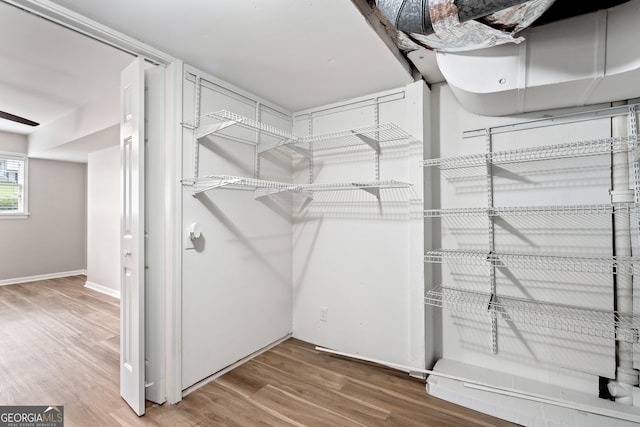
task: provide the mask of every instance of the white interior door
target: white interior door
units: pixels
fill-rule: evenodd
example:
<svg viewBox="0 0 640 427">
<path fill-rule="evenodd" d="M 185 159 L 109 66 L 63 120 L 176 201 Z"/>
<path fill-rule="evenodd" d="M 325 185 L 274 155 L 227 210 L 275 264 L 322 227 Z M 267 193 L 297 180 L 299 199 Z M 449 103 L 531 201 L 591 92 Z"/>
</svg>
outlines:
<svg viewBox="0 0 640 427">
<path fill-rule="evenodd" d="M 121 248 L 122 254 L 121 271 L 120 386 L 121 395 L 138 415 L 143 415 L 145 410 L 144 363 L 145 354 L 144 293 L 144 158 L 144 61 L 139 57 L 121 73 L 121 118 L 120 129 L 121 165 Z"/>
</svg>

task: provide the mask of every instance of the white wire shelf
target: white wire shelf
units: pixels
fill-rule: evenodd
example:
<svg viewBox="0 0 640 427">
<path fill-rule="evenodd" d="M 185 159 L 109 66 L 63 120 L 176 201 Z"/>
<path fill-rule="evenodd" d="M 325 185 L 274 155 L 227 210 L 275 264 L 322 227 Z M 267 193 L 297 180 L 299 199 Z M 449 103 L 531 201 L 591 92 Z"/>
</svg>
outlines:
<svg viewBox="0 0 640 427">
<path fill-rule="evenodd" d="M 474 315 L 486 315 L 489 319 L 495 312 L 499 318 L 511 322 L 602 338 L 613 339 L 629 342 L 637 342 L 640 325 L 640 319 L 636 316 L 609 311 L 571 306 L 512 297 L 508 297 L 479 292 L 442 287 L 426 292 L 425 304 L 448 309 L 454 312 L 464 313 Z"/>
<path fill-rule="evenodd" d="M 225 110 L 207 113 L 201 117 L 201 122 L 209 121 L 195 128 L 196 139 L 200 139 L 213 134 L 219 134 L 229 139 L 258 146 L 258 152 L 261 153 L 279 147 L 287 147 L 301 154 L 308 156 L 311 150 L 315 151 L 360 146 L 368 146 L 379 154 L 381 145 L 415 142 L 416 139 L 392 123 L 349 130 L 333 132 L 304 137 L 298 137 L 281 129 L 263 123 Z M 245 129 L 252 132 L 243 135 L 236 131 L 231 131 L 234 127 Z"/>
<path fill-rule="evenodd" d="M 300 142 L 300 138 L 295 137 L 290 133 L 278 128 L 248 118 L 225 110 L 208 113 L 201 117 L 201 122 L 206 121 L 211 122 L 199 125 L 195 130 L 196 138 L 200 139 L 212 134 L 220 134 L 230 139 L 255 145 L 258 141 L 258 137 L 266 143 L 273 144 L 279 144 L 293 142 Z M 235 127 L 249 130 L 248 137 L 243 136 L 237 132 L 228 132 Z"/>
<path fill-rule="evenodd" d="M 406 188 L 412 187 L 412 184 L 394 180 L 374 181 L 357 181 L 333 183 L 305 184 L 296 184 L 256 179 L 236 176 L 224 175 L 210 175 L 194 180 L 186 180 L 182 183 L 192 187 L 194 195 L 214 189 L 228 189 L 251 190 L 256 191 L 256 197 L 262 197 L 271 194 L 283 192 L 292 192 L 301 193 L 309 197 L 316 191 L 329 191 L 362 190 L 374 195 L 379 198 L 379 189 Z"/>
<path fill-rule="evenodd" d="M 349 130 L 325 133 L 286 141 L 274 142 L 267 144 L 262 144 L 257 151 L 262 152 L 283 146 L 293 149 L 295 145 L 299 153 L 302 150 L 309 150 L 318 151 L 361 146 L 368 146 L 376 152 L 380 152 L 381 146 L 388 145 L 412 143 L 417 141 L 412 136 L 392 123 L 388 123 L 380 125 Z"/>
<path fill-rule="evenodd" d="M 637 136 L 615 137 L 542 146 L 484 153 L 463 155 L 454 157 L 430 159 L 422 161 L 422 167 L 438 167 L 442 169 L 449 169 L 482 166 L 489 162 L 496 164 L 558 159 L 603 154 L 628 150 L 637 146 Z"/>
<path fill-rule="evenodd" d="M 475 266 L 488 266 L 537 270 L 609 274 L 628 275 L 640 274 L 640 258 L 632 257 L 618 257 L 592 256 L 588 257 L 574 256 L 540 255 L 512 253 L 489 253 L 485 251 L 473 250 L 438 250 L 425 253 L 424 261 L 430 263 L 466 265 Z"/>
<path fill-rule="evenodd" d="M 620 212 L 629 212 L 637 209 L 636 204 L 590 204 L 586 205 L 544 206 L 492 207 L 494 208 L 460 208 L 436 209 L 424 210 L 424 217 L 465 217 L 488 216 L 492 217 L 497 216 L 503 217 L 516 216 L 531 216 L 535 215 L 546 216 L 573 215 L 609 215 Z"/>
</svg>

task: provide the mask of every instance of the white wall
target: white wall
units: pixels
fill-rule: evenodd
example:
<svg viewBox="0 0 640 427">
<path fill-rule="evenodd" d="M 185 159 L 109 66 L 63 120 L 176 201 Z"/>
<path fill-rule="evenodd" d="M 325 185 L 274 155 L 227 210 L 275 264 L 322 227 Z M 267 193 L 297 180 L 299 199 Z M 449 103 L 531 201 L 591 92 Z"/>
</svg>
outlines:
<svg viewBox="0 0 640 427">
<path fill-rule="evenodd" d="M 300 112 L 294 114 L 294 134 L 307 135 L 311 126 L 314 135 L 376 125 L 376 105 L 379 109 L 379 123 L 394 123 L 414 136 L 414 142 L 398 142 L 382 145 L 380 159 L 380 179 L 413 183 L 412 189 L 382 189 L 379 200 L 364 191 L 316 192 L 310 202 L 294 206 L 294 227 L 293 276 L 294 308 L 293 329 L 295 337 L 337 350 L 419 368 L 424 368 L 426 358 L 431 359 L 432 344 L 425 350 L 425 343 L 431 339 L 432 331 L 425 333 L 423 294 L 423 174 L 418 162 L 422 160 L 423 142 L 429 147 L 429 92 L 421 81 L 403 88 Z M 367 181 L 375 179 L 374 151 L 363 144 L 358 147 L 314 152 L 314 183 Z M 308 180 L 307 162 L 297 161 L 296 182 Z M 326 320 L 321 319 L 321 311 L 327 308 Z"/>
<path fill-rule="evenodd" d="M 184 389 L 286 335 L 291 332 L 291 240 L 291 225 L 290 202 L 287 196 L 277 196 L 256 200 L 252 191 L 218 189 L 194 197 L 190 188 L 184 186 L 182 197 L 183 252 L 182 257 L 182 381 Z M 194 100 L 195 92 L 194 73 L 202 77 L 201 114 L 224 109 L 251 118 L 256 118 L 257 98 L 190 67 L 185 67 L 183 106 L 183 121 L 195 122 Z M 225 174 L 254 177 L 255 147 L 218 137 L 207 137 L 200 142 L 200 176 L 211 174 Z M 192 179 L 194 172 L 194 138 L 192 130 L 185 128 L 183 132 L 183 179 Z M 272 177 L 286 181 L 290 179 L 290 160 L 265 156 L 262 167 L 275 173 Z M 290 116 L 261 104 L 261 120 L 285 130 L 291 128 Z M 193 248 L 187 248 L 186 229 L 192 222 L 201 224 L 202 235 Z M 240 131 L 240 136 L 256 137 L 245 131 Z"/>
<path fill-rule="evenodd" d="M 28 140 L 26 135 L 23 135 L 5 132 L 0 132 L 0 150 L 5 152 L 26 154 L 28 147 Z"/>
<path fill-rule="evenodd" d="M 120 160 L 119 145 L 110 148 L 94 152 L 89 154 L 87 168 L 87 281 L 91 284 L 110 289 L 119 292 L 120 288 L 119 266 L 120 262 L 119 242 L 120 212 L 119 185 Z"/>
<path fill-rule="evenodd" d="M 3 243 L 0 247 L 0 281 L 9 282 L 23 278 L 84 270 L 86 265 L 86 168 L 84 164 L 35 159 L 29 159 L 28 204 L 30 216 L 24 219 L 0 219 L 0 235 Z M 16 137 L 9 143 L 16 148 Z M 0 150 L 7 146 L 0 142 Z"/>
<path fill-rule="evenodd" d="M 491 323 L 487 315 L 483 318 L 444 310 L 442 314 L 442 357 L 449 359 L 566 387 L 577 388 L 596 396 L 598 388 L 597 375 L 612 377 L 615 367 L 614 340 L 594 339 L 577 334 L 561 333 L 498 320 L 498 354 L 493 356 L 491 348 Z M 552 205 L 609 203 L 610 173 L 610 156 L 595 157 L 494 167 L 494 206 Z M 544 254 L 611 256 L 611 218 L 557 217 L 550 218 L 496 218 L 496 251 Z M 549 302 L 613 310 L 612 277 L 608 275 L 497 269 L 498 294 Z M 462 132 L 526 120 L 526 117 L 490 117 L 470 113 L 460 106 L 447 85 L 434 85 L 432 101 L 436 157 L 446 157 L 486 151 L 485 137 L 462 139 Z M 494 137 L 494 150 L 543 145 L 610 137 L 611 119 L 599 119 L 580 123 L 498 135 Z M 481 167 L 457 171 L 442 171 L 436 189 L 440 197 L 433 203 L 440 208 L 487 206 L 486 171 Z M 489 250 L 488 224 L 486 220 L 442 219 L 441 248 Z M 434 277 L 432 284 L 490 293 L 487 268 L 444 265 L 441 276 Z M 540 117 L 554 112 L 541 112 L 527 117 Z"/>
</svg>

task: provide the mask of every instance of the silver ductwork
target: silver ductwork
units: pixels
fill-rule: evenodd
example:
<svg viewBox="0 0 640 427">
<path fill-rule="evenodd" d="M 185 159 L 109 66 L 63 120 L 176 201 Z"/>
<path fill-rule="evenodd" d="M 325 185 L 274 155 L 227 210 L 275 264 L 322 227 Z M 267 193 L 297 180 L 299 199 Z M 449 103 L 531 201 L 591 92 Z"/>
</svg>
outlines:
<svg viewBox="0 0 640 427">
<path fill-rule="evenodd" d="M 434 30 L 431 15 L 437 15 L 447 2 L 435 0 L 377 0 L 377 7 L 392 25 L 402 32 L 426 35 L 433 34 Z M 522 3 L 528 0 L 456 0 L 452 2 L 457 9 L 459 22 L 463 22 L 484 17 Z"/>
<path fill-rule="evenodd" d="M 552 5 L 555 0 L 377 0 L 377 14 L 386 25 L 400 48 L 405 51 L 428 49 L 443 52 L 458 52 L 490 47 L 507 43 L 520 43 L 525 40 L 518 34 L 530 25 Z"/>
</svg>

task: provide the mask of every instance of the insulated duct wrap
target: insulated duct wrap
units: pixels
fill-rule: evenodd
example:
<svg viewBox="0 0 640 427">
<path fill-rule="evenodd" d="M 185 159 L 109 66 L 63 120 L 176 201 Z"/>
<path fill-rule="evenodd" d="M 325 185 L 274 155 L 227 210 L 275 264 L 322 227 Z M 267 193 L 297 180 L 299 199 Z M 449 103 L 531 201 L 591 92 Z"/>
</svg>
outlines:
<svg viewBox="0 0 640 427">
<path fill-rule="evenodd" d="M 404 51 L 428 49 L 443 52 L 459 52 L 486 48 L 507 43 L 521 43 L 525 39 L 518 34 L 533 23 L 553 4 L 555 0 L 381 0 L 377 0 L 376 14 L 388 28 L 397 45 Z"/>
<path fill-rule="evenodd" d="M 377 7 L 382 13 L 398 30 L 410 33 L 414 33 L 426 35 L 434 33 L 433 19 L 433 15 L 437 16 L 440 14 L 439 10 L 444 3 L 432 0 L 377 0 Z M 486 16 L 525 2 L 527 0 L 456 0 L 452 2 L 458 10 L 458 17 L 460 22 L 464 22 Z"/>
</svg>

